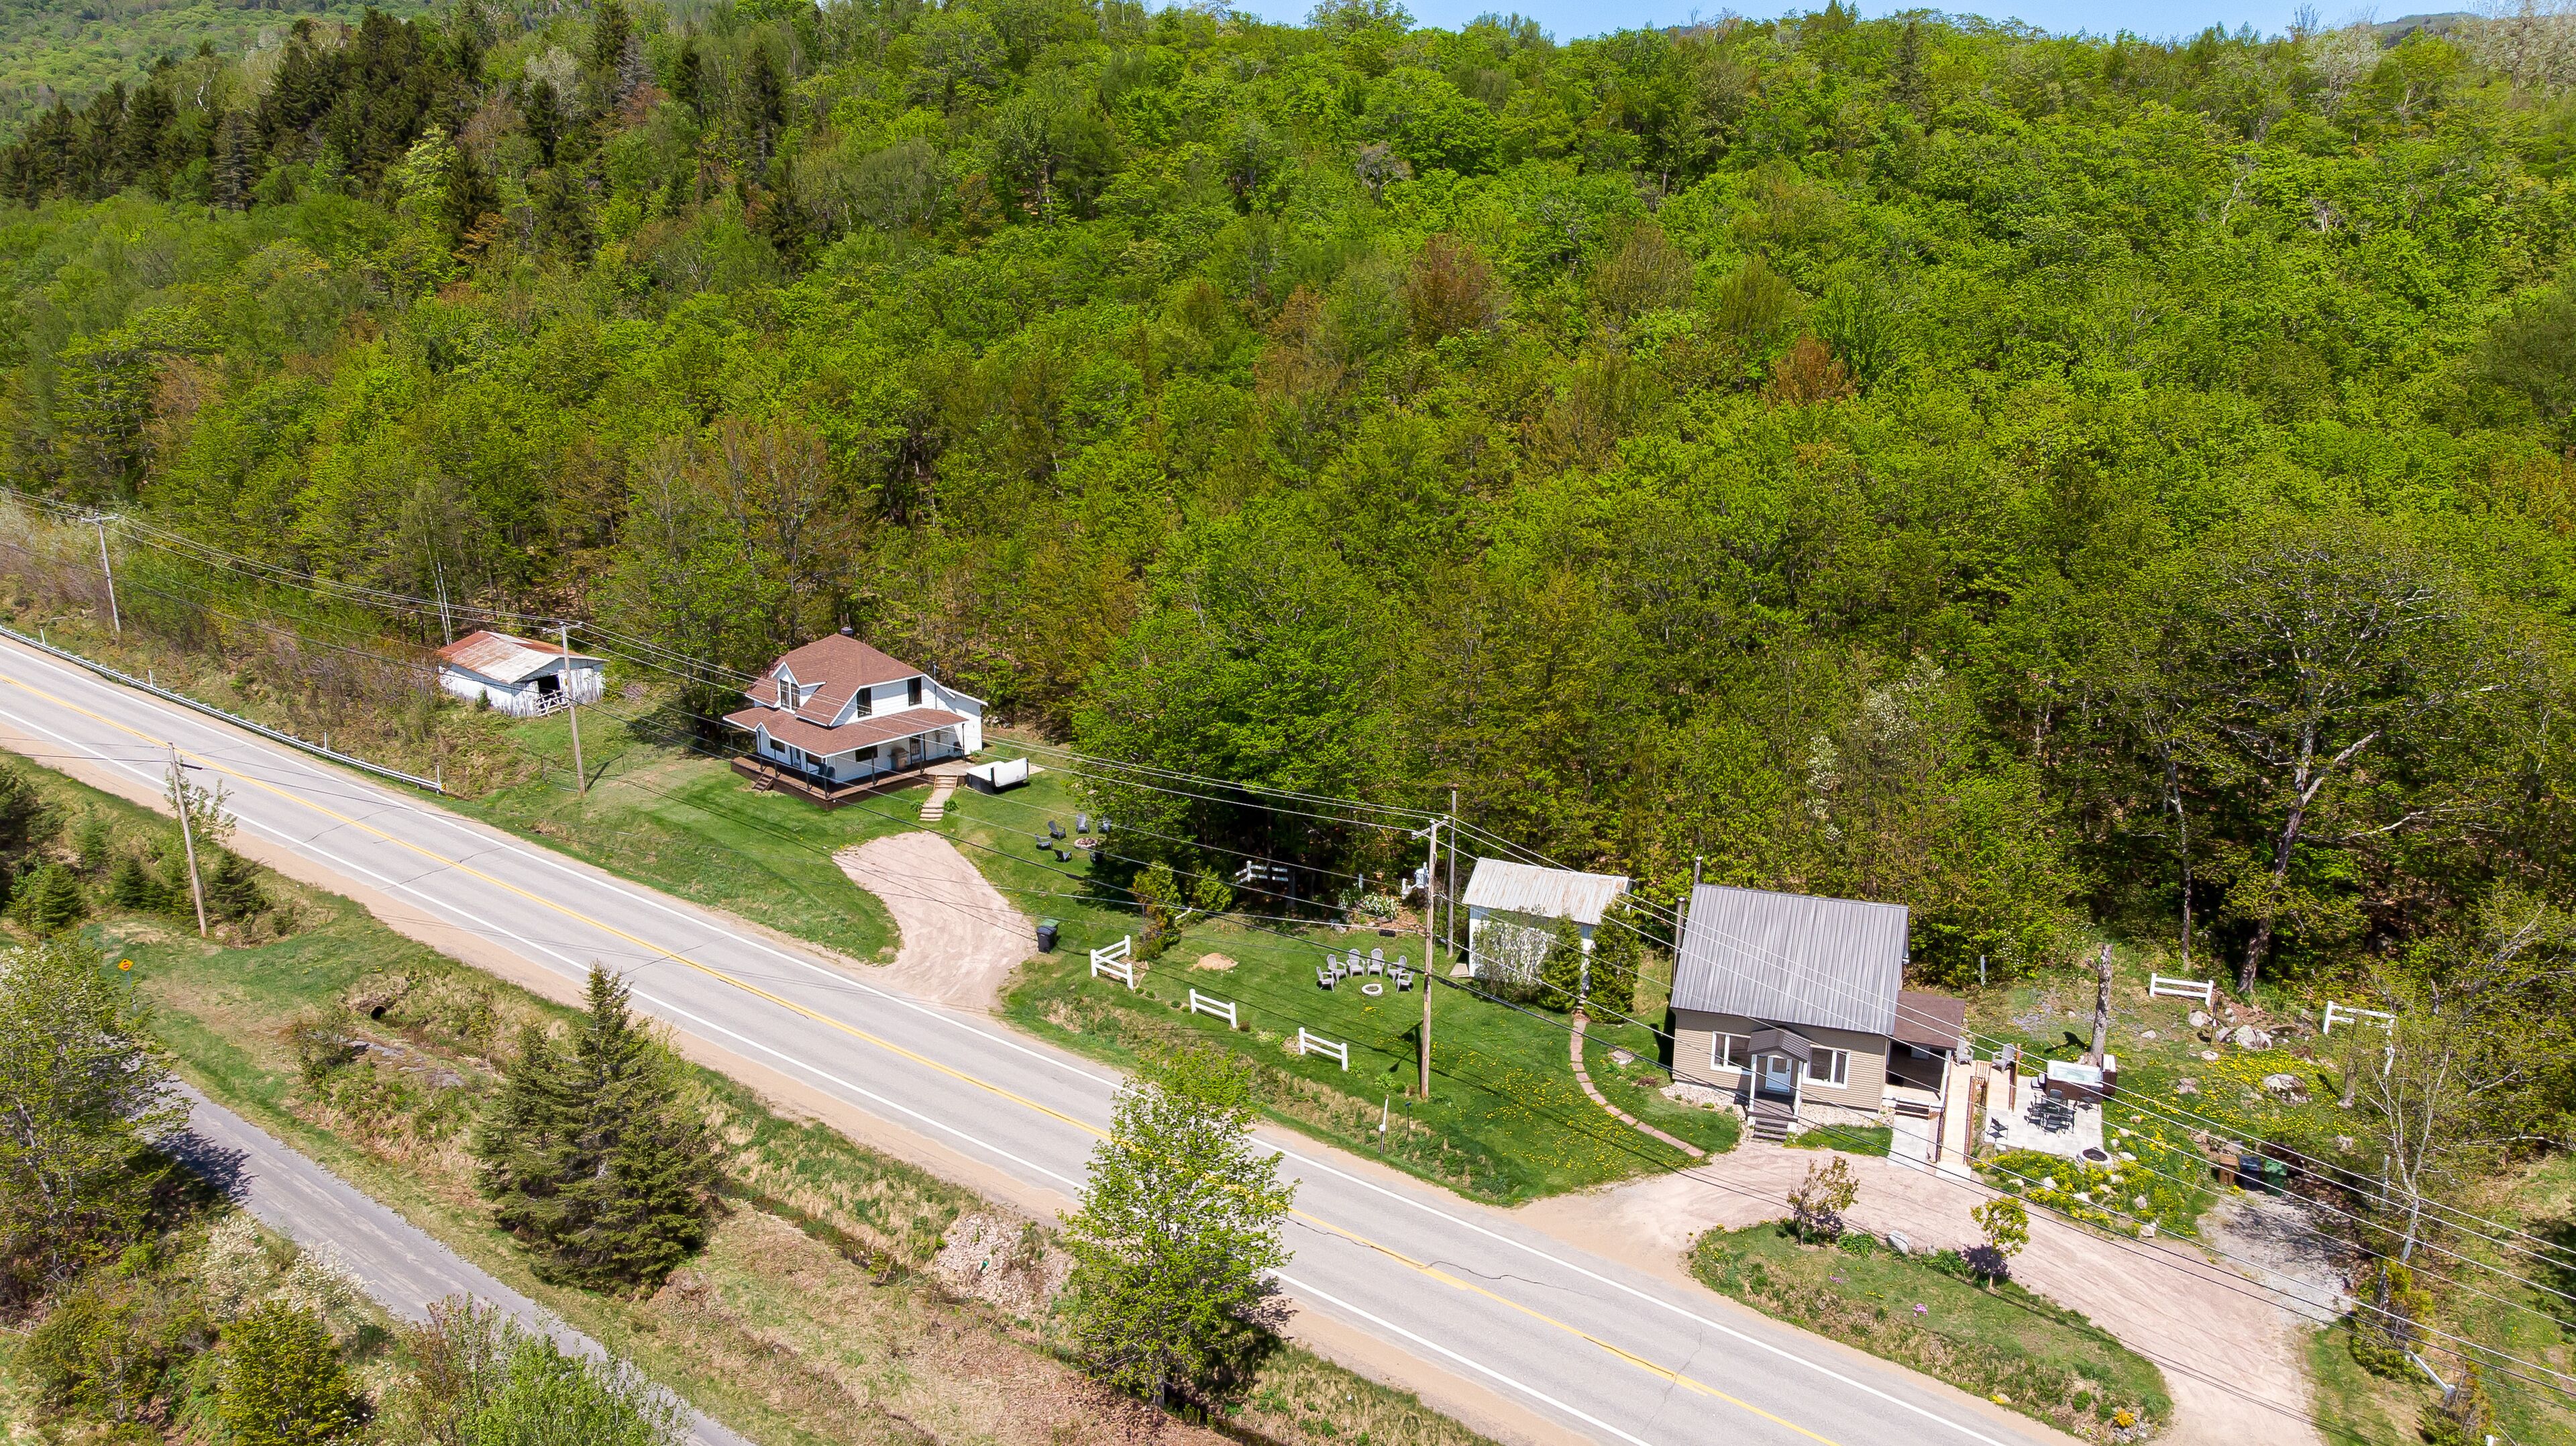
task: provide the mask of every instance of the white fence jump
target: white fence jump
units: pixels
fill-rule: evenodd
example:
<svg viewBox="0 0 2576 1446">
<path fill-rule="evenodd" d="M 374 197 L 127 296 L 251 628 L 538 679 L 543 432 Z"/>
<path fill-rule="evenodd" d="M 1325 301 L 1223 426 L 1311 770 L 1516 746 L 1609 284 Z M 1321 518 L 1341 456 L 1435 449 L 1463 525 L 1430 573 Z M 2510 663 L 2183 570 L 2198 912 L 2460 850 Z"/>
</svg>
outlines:
<svg viewBox="0 0 2576 1446">
<path fill-rule="evenodd" d="M 1123 936 L 1117 943 L 1090 951 L 1090 970 L 1092 977 L 1109 976 L 1125 984 L 1131 991 L 1136 988 L 1135 967 L 1132 955 L 1132 936 Z"/>
<path fill-rule="evenodd" d="M 1319 1053 L 1335 1058 L 1345 1072 L 1349 1069 L 1348 1044 L 1337 1043 L 1312 1034 L 1301 1025 L 1298 1032 L 1298 1047 L 1300 1053 Z"/>
<path fill-rule="evenodd" d="M 1189 992 L 1189 1011 L 1194 1014 L 1204 1013 L 1224 1020 L 1229 1028 L 1240 1029 L 1236 1003 L 1207 996 L 1192 988 Z"/>
<path fill-rule="evenodd" d="M 2205 1008 L 2214 1007 L 2214 980 L 2193 980 L 2153 974 L 2151 978 L 2150 997 L 2165 997 L 2198 998 Z"/>
<path fill-rule="evenodd" d="M 2389 1012 L 2343 1006 L 2334 1001 L 2329 1001 L 2324 1012 L 2324 1020 L 2321 1033 L 2330 1035 L 2335 1024 L 2340 1021 L 2348 1023 L 2370 1020 L 2380 1023 L 2383 1028 L 2393 1029 L 2394 1015 Z"/>
</svg>

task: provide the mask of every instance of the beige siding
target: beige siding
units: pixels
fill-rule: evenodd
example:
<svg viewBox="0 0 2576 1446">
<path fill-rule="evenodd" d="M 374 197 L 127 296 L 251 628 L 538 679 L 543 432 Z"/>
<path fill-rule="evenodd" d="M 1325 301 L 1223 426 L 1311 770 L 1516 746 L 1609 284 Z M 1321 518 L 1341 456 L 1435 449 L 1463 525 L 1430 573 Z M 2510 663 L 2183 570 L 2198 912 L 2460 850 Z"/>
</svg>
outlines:
<svg viewBox="0 0 2576 1446">
<path fill-rule="evenodd" d="M 1802 1089 L 1802 1099 L 1874 1111 L 1884 1102 L 1887 1040 L 1884 1036 L 1818 1026 L 1796 1026 L 1798 1032 L 1816 1046 L 1848 1052 L 1847 1083 L 1838 1087 L 1807 1080 Z M 1731 1091 L 1740 1084 L 1740 1072 L 1715 1063 L 1714 1045 L 1718 1034 L 1749 1035 L 1762 1026 L 1744 1017 L 1676 1009 L 1674 1067 L 1677 1079 Z"/>
</svg>

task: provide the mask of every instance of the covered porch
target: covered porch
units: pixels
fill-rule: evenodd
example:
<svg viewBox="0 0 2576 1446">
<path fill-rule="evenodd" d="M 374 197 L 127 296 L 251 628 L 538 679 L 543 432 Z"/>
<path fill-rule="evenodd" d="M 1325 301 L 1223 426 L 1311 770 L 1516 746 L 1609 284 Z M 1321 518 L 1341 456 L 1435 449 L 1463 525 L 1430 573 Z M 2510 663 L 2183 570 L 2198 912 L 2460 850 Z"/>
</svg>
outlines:
<svg viewBox="0 0 2576 1446">
<path fill-rule="evenodd" d="M 732 771 L 752 782 L 755 792 L 780 792 L 803 798 L 827 810 L 877 795 L 895 792 L 932 779 L 943 766 L 957 767 L 957 754 L 940 757 L 924 757 L 904 768 L 888 770 L 856 780 L 837 781 L 771 758 L 737 757 L 731 761 Z"/>
</svg>

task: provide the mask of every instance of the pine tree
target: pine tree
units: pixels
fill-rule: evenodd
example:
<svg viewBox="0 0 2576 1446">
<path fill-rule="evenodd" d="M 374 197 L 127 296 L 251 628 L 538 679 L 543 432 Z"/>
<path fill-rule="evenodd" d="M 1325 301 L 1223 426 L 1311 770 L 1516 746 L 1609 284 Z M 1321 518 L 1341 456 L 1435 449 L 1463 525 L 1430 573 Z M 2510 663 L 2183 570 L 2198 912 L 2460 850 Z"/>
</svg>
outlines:
<svg viewBox="0 0 2576 1446">
<path fill-rule="evenodd" d="M 37 934 L 47 936 L 63 932 L 87 913 L 86 897 L 73 871 L 58 863 L 46 863 L 20 885 L 14 905 L 23 921 Z"/>
<path fill-rule="evenodd" d="M 688 107 L 692 114 L 703 122 L 705 116 L 703 59 L 695 41 L 693 37 L 685 41 L 675 66 L 672 89 L 675 98 Z"/>
<path fill-rule="evenodd" d="M 1540 970 L 1541 994 L 1538 1002 L 1552 1009 L 1570 1010 L 1579 1006 L 1587 981 L 1588 960 L 1580 925 L 1570 917 L 1558 920 L 1552 932 Z"/>
<path fill-rule="evenodd" d="M 1890 86 L 1890 94 L 1896 102 L 1919 114 L 1924 109 L 1927 93 L 1922 68 L 1921 39 L 1917 22 L 1909 20 L 1901 33 Z"/>
<path fill-rule="evenodd" d="M 212 203 L 220 208 L 238 211 L 248 208 L 258 170 L 256 140 L 250 120 L 242 111 L 227 111 L 216 127 L 210 182 Z"/>
<path fill-rule="evenodd" d="M 364 1415 L 364 1399 L 321 1320 L 311 1311 L 272 1300 L 252 1308 L 223 1329 L 226 1364 L 217 1408 L 232 1440 L 242 1446 L 315 1446 L 357 1439 Z"/>
<path fill-rule="evenodd" d="M 485 1195 L 494 1202 L 496 1221 L 536 1251 L 541 1275 L 590 1288 L 652 1288 L 706 1238 L 717 1168 L 701 1115 L 688 1097 L 676 1059 L 629 1011 L 626 985 L 596 967 L 589 977 L 589 1012 L 564 1047 L 531 1027 L 505 1073 L 502 1094 L 474 1140 Z"/>
</svg>

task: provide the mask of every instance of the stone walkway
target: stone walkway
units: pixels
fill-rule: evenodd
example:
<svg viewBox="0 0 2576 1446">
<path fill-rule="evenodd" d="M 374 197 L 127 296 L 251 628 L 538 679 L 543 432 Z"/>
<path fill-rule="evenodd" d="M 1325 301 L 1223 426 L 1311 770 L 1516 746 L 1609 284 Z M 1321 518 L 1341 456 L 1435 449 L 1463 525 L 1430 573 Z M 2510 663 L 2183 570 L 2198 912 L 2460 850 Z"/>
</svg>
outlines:
<svg viewBox="0 0 2576 1446">
<path fill-rule="evenodd" d="M 1579 1011 L 1573 1014 L 1570 1035 L 1570 1048 L 1573 1073 L 1578 1083 L 1588 1097 L 1609 1115 L 1651 1138 L 1680 1151 L 1695 1160 L 1706 1159 L 1705 1151 L 1634 1118 L 1611 1103 L 1589 1079 L 1583 1048 L 1587 1018 Z"/>
</svg>

